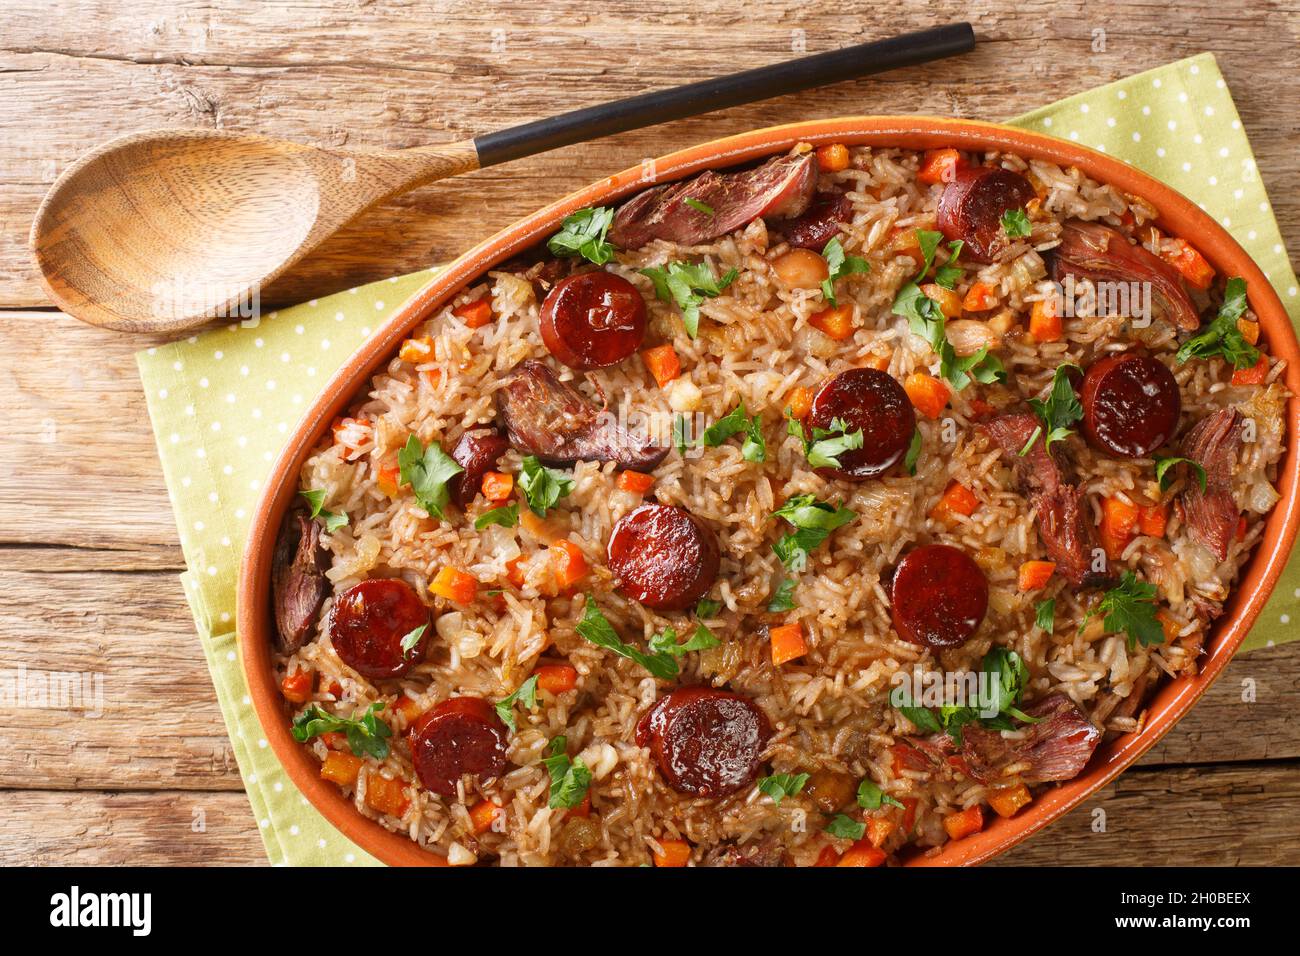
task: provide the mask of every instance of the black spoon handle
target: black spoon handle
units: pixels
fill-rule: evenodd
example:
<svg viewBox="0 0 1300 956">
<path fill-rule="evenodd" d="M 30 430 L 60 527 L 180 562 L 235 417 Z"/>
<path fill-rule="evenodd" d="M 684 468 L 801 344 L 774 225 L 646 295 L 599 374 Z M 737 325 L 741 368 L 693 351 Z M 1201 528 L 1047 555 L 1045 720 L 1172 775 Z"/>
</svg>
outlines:
<svg viewBox="0 0 1300 956">
<path fill-rule="evenodd" d="M 474 142 L 482 168 L 584 141 L 876 73 L 945 58 L 972 50 L 976 39 L 970 23 L 962 22 L 835 50 L 574 111 L 475 137 Z"/>
</svg>

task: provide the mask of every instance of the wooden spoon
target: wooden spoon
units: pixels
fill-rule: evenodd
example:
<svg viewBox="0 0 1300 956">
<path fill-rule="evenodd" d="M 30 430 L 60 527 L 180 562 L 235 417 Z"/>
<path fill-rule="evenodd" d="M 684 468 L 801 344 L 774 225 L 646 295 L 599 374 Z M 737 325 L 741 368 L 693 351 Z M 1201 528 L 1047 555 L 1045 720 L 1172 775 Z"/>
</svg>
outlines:
<svg viewBox="0 0 1300 956">
<path fill-rule="evenodd" d="M 245 134 L 205 130 L 163 130 L 138 133 L 112 140 L 78 159 L 55 182 L 36 213 L 29 244 L 50 296 L 61 309 L 92 325 L 128 332 L 163 332 L 191 328 L 219 318 L 241 318 L 255 313 L 261 289 L 363 210 L 401 192 L 460 173 L 598 137 L 969 51 L 975 42 L 970 24 L 960 23 L 828 52 L 573 112 L 451 144 L 394 151 L 316 147 Z"/>
</svg>

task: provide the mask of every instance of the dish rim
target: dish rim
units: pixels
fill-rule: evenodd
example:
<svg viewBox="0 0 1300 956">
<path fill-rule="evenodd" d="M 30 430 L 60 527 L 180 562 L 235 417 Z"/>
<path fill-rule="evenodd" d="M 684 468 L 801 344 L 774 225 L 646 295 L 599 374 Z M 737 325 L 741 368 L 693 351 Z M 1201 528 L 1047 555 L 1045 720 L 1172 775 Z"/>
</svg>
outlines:
<svg viewBox="0 0 1300 956">
<path fill-rule="evenodd" d="M 1142 729 L 1101 744 L 1080 777 L 1040 792 L 1028 807 L 1010 820 L 994 816 L 981 832 L 946 844 L 933 856 L 917 855 L 907 865 L 974 865 L 995 857 L 1053 822 L 1114 779 L 1161 739 L 1216 680 L 1262 610 L 1285 566 L 1300 523 L 1300 458 L 1295 439 L 1300 427 L 1300 344 L 1281 300 L 1260 268 L 1220 224 L 1177 190 L 1111 155 L 1034 131 L 983 121 L 919 115 L 839 117 L 766 127 L 680 149 L 592 183 L 519 220 L 465 252 L 418 290 L 337 370 L 300 419 L 264 484 L 249 527 L 237 582 L 237 644 L 245 680 L 266 739 L 295 786 L 332 825 L 372 856 L 389 865 L 447 865 L 443 857 L 361 815 L 337 787 L 319 777 L 318 764 L 290 734 L 290 712 L 280 694 L 272 666 L 272 623 L 269 608 L 271 560 L 282 519 L 296 497 L 300 469 L 324 432 L 409 332 L 475 279 L 551 234 L 566 215 L 581 208 L 616 201 L 649 186 L 690 176 L 707 168 L 724 168 L 782 152 L 801 142 L 920 150 L 952 146 L 964 151 L 998 151 L 1077 167 L 1090 178 L 1146 200 L 1158 210 L 1158 223 L 1177 236 L 1197 236 L 1197 246 L 1219 273 L 1246 278 L 1249 304 L 1258 317 L 1273 355 L 1288 361 L 1283 380 L 1291 393 L 1286 412 L 1286 447 L 1279 465 L 1279 500 L 1268 517 L 1263 538 L 1243 570 L 1221 617 L 1214 625 L 1198 675 L 1164 682 L 1148 703 L 1148 718 Z"/>
</svg>

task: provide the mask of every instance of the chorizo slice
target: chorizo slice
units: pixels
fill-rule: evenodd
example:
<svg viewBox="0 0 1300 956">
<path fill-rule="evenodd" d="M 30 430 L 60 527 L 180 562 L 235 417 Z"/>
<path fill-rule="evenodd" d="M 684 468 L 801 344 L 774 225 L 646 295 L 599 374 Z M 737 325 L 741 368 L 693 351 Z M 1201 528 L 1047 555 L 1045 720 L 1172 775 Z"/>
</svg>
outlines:
<svg viewBox="0 0 1300 956">
<path fill-rule="evenodd" d="M 660 698 L 639 720 L 636 731 L 637 745 L 648 748 L 666 784 L 677 792 L 697 797 L 720 797 L 732 794 L 750 784 L 757 777 L 764 751 L 771 734 L 771 726 L 764 712 L 751 700 L 738 694 L 706 687 L 681 687 Z"/>
<path fill-rule="evenodd" d="M 685 181 L 651 188 L 635 196 L 618 209 L 607 237 L 622 249 L 638 249 L 656 239 L 687 245 L 698 245 L 727 234 L 760 217 L 796 217 L 806 210 L 815 190 L 817 175 L 815 155 L 811 152 L 774 157 L 751 169 L 721 173 L 710 170 Z"/>
<path fill-rule="evenodd" d="M 490 703 L 476 696 L 451 697 L 417 718 L 409 733 L 413 764 L 418 778 L 425 789 L 449 797 L 457 795 L 457 786 L 464 775 L 470 775 L 482 781 L 500 777 L 507 764 L 507 729 Z"/>
<path fill-rule="evenodd" d="M 713 530 L 700 519 L 682 507 L 648 503 L 640 506 L 621 518 L 613 528 L 607 549 L 609 567 L 619 581 L 618 590 L 626 596 L 656 610 L 682 610 L 694 605 L 707 594 L 716 579 L 720 563 L 719 547 Z"/>
<path fill-rule="evenodd" d="M 327 617 L 326 628 L 336 653 L 350 667 L 368 679 L 377 680 L 396 678 L 404 675 L 423 659 L 429 638 L 430 612 L 410 585 L 399 579 L 371 579 L 353 586 L 337 595 Z M 402 641 L 423 625 L 424 629 L 409 649 L 402 647 Z"/>
<path fill-rule="evenodd" d="M 669 450 L 625 428 L 612 413 L 599 408 L 570 384 L 561 382 L 546 364 L 528 359 L 510 371 L 496 394 L 497 409 L 511 445 L 525 455 L 534 455 L 549 464 L 571 464 L 578 461 L 613 461 L 622 468 L 650 472 L 666 457 Z"/>
<path fill-rule="evenodd" d="M 823 384 L 814 396 L 807 420 L 809 428 L 830 429 L 837 420 L 843 423 L 848 434 L 861 429 L 863 436 L 862 448 L 843 452 L 838 457 L 840 468 L 818 468 L 818 474 L 858 482 L 881 475 L 905 458 L 916 428 L 915 410 L 903 387 L 889 374 L 872 368 L 857 368 L 840 373 Z"/>
<path fill-rule="evenodd" d="M 453 501 L 463 509 L 472 502 L 480 489 L 484 475 L 495 467 L 499 459 L 510 447 L 510 442 L 494 430 L 463 433 L 451 452 L 451 456 L 464 470 L 449 480 L 448 488 Z"/>
<path fill-rule="evenodd" d="M 1181 496 L 1190 534 L 1213 552 L 1220 561 L 1225 560 L 1240 519 L 1240 512 L 1232 491 L 1232 480 L 1242 442 L 1243 419 L 1237 408 L 1227 408 L 1203 418 L 1189 430 L 1183 441 L 1183 455 L 1200 465 L 1205 470 L 1206 486 L 1204 492 L 1197 481 L 1191 481 Z"/>
<path fill-rule="evenodd" d="M 303 511 L 295 510 L 286 516 L 273 554 L 272 575 L 273 614 L 276 626 L 276 646 L 283 653 L 292 653 L 302 646 L 316 621 L 320 609 L 329 591 L 329 583 L 325 575 L 330 555 L 320 543 L 321 526 Z"/>
<path fill-rule="evenodd" d="M 1170 441 L 1177 429 L 1181 410 L 1181 397 L 1177 383 L 1168 367 L 1154 357 L 1133 352 L 1110 355 L 1093 363 L 1086 371 L 1080 391 L 1080 400 L 1084 411 L 1083 430 L 1090 443 L 1102 452 L 1116 458 L 1145 458 Z"/>
<path fill-rule="evenodd" d="M 852 219 L 853 203 L 845 193 L 828 191 L 816 194 L 806 210 L 796 217 L 774 221 L 771 225 L 772 230 L 792 246 L 821 252 L 829 241 L 839 233 L 842 225 Z"/>
<path fill-rule="evenodd" d="M 541 338 L 549 351 L 559 361 L 570 368 L 586 370 L 614 365 L 635 353 L 645 339 L 647 306 L 638 289 L 625 278 L 609 272 L 595 271 L 576 274 L 559 281 L 546 296 L 540 311 L 539 322 Z"/>
<path fill-rule="evenodd" d="M 997 166 L 959 167 L 940 195 L 936 223 L 948 241 L 963 240 L 966 258 L 982 262 L 992 262 L 1002 250 L 1012 243 L 1003 230 L 1002 220 L 1005 212 L 1023 208 L 1037 195 L 1029 181 L 1018 173 Z"/>
<path fill-rule="evenodd" d="M 891 610 L 894 626 L 899 635 L 911 643 L 931 648 L 951 648 L 963 644 L 975 633 L 987 611 L 989 594 L 987 580 L 983 572 L 964 551 L 947 545 L 931 544 L 914 548 L 903 557 L 895 571 L 891 587 Z"/>
</svg>

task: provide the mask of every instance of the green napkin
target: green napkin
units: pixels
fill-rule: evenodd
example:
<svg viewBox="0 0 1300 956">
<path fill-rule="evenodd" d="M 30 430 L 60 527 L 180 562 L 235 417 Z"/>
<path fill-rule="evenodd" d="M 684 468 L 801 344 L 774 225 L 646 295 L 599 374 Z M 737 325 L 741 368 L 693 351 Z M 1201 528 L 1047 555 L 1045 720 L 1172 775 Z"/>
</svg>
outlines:
<svg viewBox="0 0 1300 956">
<path fill-rule="evenodd" d="M 236 325 L 138 354 L 138 363 L 188 570 L 182 577 L 237 760 L 271 863 L 302 865 L 371 864 L 377 862 L 332 828 L 293 787 L 263 737 L 238 664 L 233 624 L 236 574 L 249 516 L 272 461 L 308 403 L 345 359 L 431 276 L 425 272 L 381 282 L 272 313 L 256 324 Z M 1017 125 L 1064 137 L 1124 158 L 1191 196 L 1232 231 L 1278 289 L 1294 320 L 1300 320 L 1296 282 L 1236 110 L 1212 55 L 1203 54 L 1081 94 L 1012 121 Z M 1300 617 L 1300 566 L 1293 562 L 1243 647 L 1250 648 L 1296 638 L 1290 615 Z"/>
</svg>

